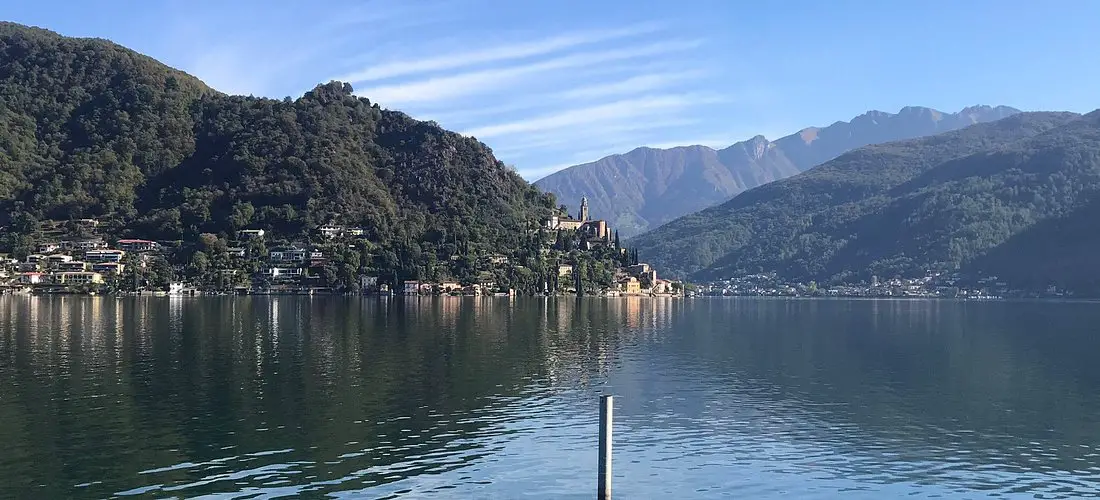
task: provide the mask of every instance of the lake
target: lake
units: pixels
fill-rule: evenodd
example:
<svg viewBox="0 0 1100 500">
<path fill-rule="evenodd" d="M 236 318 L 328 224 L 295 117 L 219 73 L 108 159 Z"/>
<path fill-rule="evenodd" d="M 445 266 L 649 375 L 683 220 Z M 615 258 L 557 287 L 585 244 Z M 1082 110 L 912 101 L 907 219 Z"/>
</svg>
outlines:
<svg viewBox="0 0 1100 500">
<path fill-rule="evenodd" d="M 325 297 L 140 298 L 0 296 L 0 498 L 196 497 L 265 498 L 288 496 L 355 498 L 594 498 L 596 483 L 598 397 L 603 393 L 615 394 L 614 490 L 617 498 L 1013 498 L 1074 498 L 1100 496 L 1100 303 L 954 301 L 611 298 L 424 298 L 396 299 Z"/>
</svg>

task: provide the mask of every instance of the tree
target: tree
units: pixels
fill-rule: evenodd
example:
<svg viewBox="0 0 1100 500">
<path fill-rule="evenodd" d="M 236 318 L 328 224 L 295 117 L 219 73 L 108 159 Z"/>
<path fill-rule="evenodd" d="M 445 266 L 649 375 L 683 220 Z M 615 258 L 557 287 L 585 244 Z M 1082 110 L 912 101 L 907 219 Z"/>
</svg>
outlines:
<svg viewBox="0 0 1100 500">
<path fill-rule="evenodd" d="M 577 261 L 574 265 L 572 272 L 574 281 L 574 287 L 576 291 L 576 295 L 579 297 L 585 295 L 584 279 L 583 278 L 586 271 L 586 267 L 584 261 Z"/>
<path fill-rule="evenodd" d="M 189 268 L 189 276 L 195 278 L 205 281 L 205 278 L 210 269 L 210 260 L 206 253 L 202 251 L 196 251 L 192 256 L 191 262 Z"/>
</svg>

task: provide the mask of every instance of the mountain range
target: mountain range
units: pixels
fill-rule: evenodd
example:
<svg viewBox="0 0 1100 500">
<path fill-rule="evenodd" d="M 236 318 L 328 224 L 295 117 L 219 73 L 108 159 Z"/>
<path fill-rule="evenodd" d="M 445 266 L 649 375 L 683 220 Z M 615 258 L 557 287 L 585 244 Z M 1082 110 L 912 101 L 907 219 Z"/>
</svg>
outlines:
<svg viewBox="0 0 1100 500">
<path fill-rule="evenodd" d="M 1100 262 L 1094 257 L 1100 245 L 1095 226 L 1100 210 L 1100 115 L 1100 110 L 1083 116 L 1071 113 L 1020 113 L 1004 119 L 930 137 L 858 148 L 801 174 L 752 189 L 724 203 L 678 219 L 631 241 L 644 259 L 671 274 L 705 280 L 762 272 L 775 272 L 788 279 L 856 282 L 872 277 L 920 276 L 930 271 L 957 272 L 972 276 L 994 275 L 1024 287 L 1054 286 L 1100 295 Z"/>
<path fill-rule="evenodd" d="M 587 197 L 593 217 L 605 219 L 625 237 L 636 235 L 679 217 L 728 200 L 742 191 L 802 172 L 850 150 L 867 145 L 932 135 L 1011 116 L 1020 111 L 1006 106 L 973 106 L 954 113 L 945 113 L 929 108 L 912 106 L 903 108 L 896 114 L 873 111 L 822 128 L 810 127 L 772 142 L 758 135 L 720 150 L 698 145 L 666 149 L 638 148 L 625 154 L 609 156 L 594 162 L 570 167 L 536 181 L 536 187 L 555 194 L 561 203 L 576 207 L 582 197 Z"/>
</svg>

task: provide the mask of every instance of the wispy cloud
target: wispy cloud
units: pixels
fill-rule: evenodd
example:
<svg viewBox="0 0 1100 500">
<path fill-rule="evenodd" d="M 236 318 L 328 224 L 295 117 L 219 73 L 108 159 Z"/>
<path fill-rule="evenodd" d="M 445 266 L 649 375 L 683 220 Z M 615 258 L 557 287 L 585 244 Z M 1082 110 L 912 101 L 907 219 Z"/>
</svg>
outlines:
<svg viewBox="0 0 1100 500">
<path fill-rule="evenodd" d="M 172 42 L 183 54 L 176 63 L 224 92 L 278 96 L 302 92 L 333 75 L 356 86 L 356 93 L 382 105 L 484 140 L 504 163 L 513 164 L 528 179 L 568 166 L 644 145 L 669 145 L 671 137 L 709 138 L 714 120 L 736 115 L 728 110 L 731 103 L 755 98 L 740 90 L 747 82 L 738 75 L 723 75 L 708 41 L 665 21 L 592 25 L 563 32 L 559 26 L 532 18 L 486 37 L 484 10 L 492 7 L 478 0 L 410 2 L 402 0 L 348 0 L 343 7 L 318 11 L 299 6 L 253 13 L 232 4 L 216 27 L 196 17 L 184 3 L 170 20 L 179 26 Z M 257 23 L 240 23 L 241 19 L 255 14 Z"/>
<path fill-rule="evenodd" d="M 489 138 L 520 133 L 549 130 L 589 123 L 599 123 L 626 119 L 649 115 L 657 111 L 681 108 L 722 101 L 714 95 L 665 95 L 622 100 L 615 102 L 582 108 L 505 123 L 485 126 L 467 130 L 465 134 L 481 138 Z"/>
<path fill-rule="evenodd" d="M 688 70 L 684 71 L 637 75 L 618 82 L 603 83 L 572 89 L 562 93 L 561 97 L 567 99 L 588 99 L 652 91 L 666 87 L 674 83 L 692 79 L 706 74 L 701 70 Z"/>
<path fill-rule="evenodd" d="M 592 127 L 573 127 L 567 130 L 553 129 L 538 133 L 527 133 L 506 142 L 506 146 L 496 149 L 499 154 L 520 157 L 537 156 L 548 151 L 568 153 L 574 156 L 582 151 L 577 148 L 587 148 L 596 145 L 616 144 L 623 141 L 637 140 L 638 134 L 651 131 L 674 130 L 699 123 L 699 120 L 692 118 L 671 118 L 651 117 L 645 120 L 624 120 L 618 123 L 599 123 Z"/>
<path fill-rule="evenodd" d="M 501 68 L 477 71 L 442 77 L 435 77 L 419 81 L 366 88 L 356 93 L 388 106 L 396 106 L 445 100 L 479 94 L 516 84 L 519 79 L 533 75 L 558 70 L 595 65 L 608 62 L 666 54 L 670 52 L 689 50 L 702 44 L 699 40 L 661 42 L 639 47 L 578 54 L 566 56 L 540 62 Z"/>
<path fill-rule="evenodd" d="M 376 65 L 344 76 L 336 79 L 353 83 L 374 81 L 414 74 L 434 72 L 465 67 L 480 64 L 518 59 L 547 54 L 588 44 L 654 32 L 660 27 L 651 23 L 624 28 L 585 32 L 555 36 L 534 41 L 484 48 L 476 50 L 414 60 L 400 60 Z"/>
</svg>

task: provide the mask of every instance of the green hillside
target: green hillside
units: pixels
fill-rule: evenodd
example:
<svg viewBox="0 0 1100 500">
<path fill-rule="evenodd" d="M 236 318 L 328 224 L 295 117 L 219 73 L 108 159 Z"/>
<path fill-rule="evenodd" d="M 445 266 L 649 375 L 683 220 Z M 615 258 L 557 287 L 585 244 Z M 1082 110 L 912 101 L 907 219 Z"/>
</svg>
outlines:
<svg viewBox="0 0 1100 500">
<path fill-rule="evenodd" d="M 363 227 L 375 270 L 394 270 L 409 278 L 425 273 L 451 275 L 467 272 L 456 268 L 487 254 L 513 255 L 530 248 L 528 231 L 556 207 L 552 196 L 540 192 L 494 158 L 486 145 L 398 112 L 386 110 L 352 93 L 351 85 L 335 82 L 319 86 L 298 99 L 275 99 L 222 95 L 194 78 L 106 40 L 67 38 L 45 30 L 0 22 L 0 226 L 8 227 L 0 251 L 25 251 L 32 242 L 27 237 L 39 221 L 95 217 L 117 235 L 194 242 L 205 232 L 231 239 L 240 228 L 263 228 L 290 239 L 305 238 L 320 225 L 332 223 Z"/>
<path fill-rule="evenodd" d="M 673 272 L 701 280 L 772 270 L 789 279 L 855 281 L 877 276 L 916 276 L 929 270 L 1003 274 L 1030 283 L 1066 283 L 1067 271 L 1063 269 L 1072 252 L 1086 253 L 1092 233 L 1083 230 L 1084 212 L 1095 206 L 1100 188 L 1100 112 L 1082 116 L 1068 113 L 1025 113 L 933 137 L 861 148 L 797 176 L 750 190 L 719 206 L 686 216 L 633 240 L 643 259 Z M 1037 255 L 1047 261 L 1038 268 L 1030 267 Z"/>
</svg>

